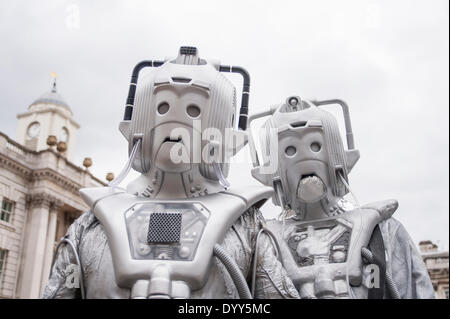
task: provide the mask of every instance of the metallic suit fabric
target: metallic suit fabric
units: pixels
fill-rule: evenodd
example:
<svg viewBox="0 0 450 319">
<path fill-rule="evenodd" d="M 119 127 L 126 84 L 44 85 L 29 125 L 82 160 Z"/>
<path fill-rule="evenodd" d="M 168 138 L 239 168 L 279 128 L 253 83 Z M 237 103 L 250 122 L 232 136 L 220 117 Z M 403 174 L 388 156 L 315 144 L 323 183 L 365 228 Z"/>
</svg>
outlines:
<svg viewBox="0 0 450 319">
<path fill-rule="evenodd" d="M 392 275 L 395 283 L 400 293 L 401 299 L 434 299 L 435 295 L 434 290 L 425 265 L 420 254 L 405 228 L 396 218 L 391 218 L 380 223 L 380 227 L 386 251 L 386 265 L 387 269 Z M 359 287 L 354 287 L 353 291 L 356 297 L 360 299 L 367 298 L 367 288 L 361 286 Z"/>
<path fill-rule="evenodd" d="M 121 288 L 116 285 L 112 257 L 104 229 L 92 212 L 88 211 L 78 218 L 70 227 L 67 233 L 68 238 L 72 240 L 78 249 L 84 273 L 84 279 L 86 290 L 86 298 L 130 298 L 130 290 Z M 297 291 L 276 256 L 271 240 L 266 236 L 261 237 L 258 252 L 258 259 L 255 298 L 299 298 Z M 256 236 L 264 221 L 260 212 L 255 208 L 250 208 L 237 220 L 227 233 L 221 245 L 235 260 L 246 278 L 250 282 L 254 247 Z M 60 249 L 42 298 L 80 298 L 80 290 L 66 285 L 66 280 L 70 273 L 66 272 L 68 265 L 77 263 L 69 247 L 65 246 Z M 238 298 L 237 291 L 231 278 L 224 267 L 215 257 L 210 270 L 209 277 L 204 287 L 191 293 L 191 298 L 217 298 L 221 299 Z"/>
</svg>

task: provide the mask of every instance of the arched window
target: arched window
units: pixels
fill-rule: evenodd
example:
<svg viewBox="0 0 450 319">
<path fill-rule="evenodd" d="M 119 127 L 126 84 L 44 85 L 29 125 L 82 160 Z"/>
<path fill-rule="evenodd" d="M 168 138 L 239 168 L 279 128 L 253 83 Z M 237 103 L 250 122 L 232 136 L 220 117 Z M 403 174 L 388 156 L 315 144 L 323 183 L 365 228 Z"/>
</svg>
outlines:
<svg viewBox="0 0 450 319">
<path fill-rule="evenodd" d="M 59 135 L 58 140 L 66 143 L 67 145 L 69 141 L 69 132 L 67 128 L 66 127 L 62 127 L 62 128 Z"/>
</svg>

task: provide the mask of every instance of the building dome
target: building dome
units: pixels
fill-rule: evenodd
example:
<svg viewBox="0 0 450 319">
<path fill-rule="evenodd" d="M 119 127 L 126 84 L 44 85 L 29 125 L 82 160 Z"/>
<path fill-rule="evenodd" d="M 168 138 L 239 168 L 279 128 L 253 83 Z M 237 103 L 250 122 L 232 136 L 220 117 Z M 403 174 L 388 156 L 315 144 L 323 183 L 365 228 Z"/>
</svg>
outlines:
<svg viewBox="0 0 450 319">
<path fill-rule="evenodd" d="M 72 111 L 67 103 L 59 93 L 57 93 L 56 88 L 56 82 L 55 82 L 51 91 L 46 93 L 42 95 L 29 105 L 29 110 L 32 111 L 36 108 L 32 106 L 35 106 L 41 104 L 50 104 L 62 107 L 67 110 L 72 114 Z"/>
</svg>

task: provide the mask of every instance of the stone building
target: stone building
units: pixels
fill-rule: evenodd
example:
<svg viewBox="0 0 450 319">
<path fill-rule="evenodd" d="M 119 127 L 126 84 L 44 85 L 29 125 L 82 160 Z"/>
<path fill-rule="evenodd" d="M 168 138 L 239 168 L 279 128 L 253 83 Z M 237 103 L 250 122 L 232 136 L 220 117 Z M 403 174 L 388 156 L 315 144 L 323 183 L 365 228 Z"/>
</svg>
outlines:
<svg viewBox="0 0 450 319">
<path fill-rule="evenodd" d="M 449 299 L 449 255 L 448 251 L 446 252 L 438 251 L 438 246 L 430 241 L 421 241 L 419 244 L 419 248 L 428 271 L 436 294 L 436 298 L 441 299 Z"/>
<path fill-rule="evenodd" d="M 75 165 L 71 160 L 75 150 L 76 134 L 79 126 L 72 118 L 73 114 L 69 106 L 56 91 L 56 82 L 51 90 L 29 105 L 27 112 L 18 115 L 18 133 L 16 141 L 0 132 L 0 200 L 1 204 L 0 219 L 0 298 L 39 298 L 49 275 L 54 250 L 57 243 L 65 233 L 68 227 L 87 207 L 78 194 L 79 188 L 101 186 L 106 184 L 91 174 L 88 169 L 91 163 L 89 158 L 84 162 L 85 168 Z"/>
</svg>

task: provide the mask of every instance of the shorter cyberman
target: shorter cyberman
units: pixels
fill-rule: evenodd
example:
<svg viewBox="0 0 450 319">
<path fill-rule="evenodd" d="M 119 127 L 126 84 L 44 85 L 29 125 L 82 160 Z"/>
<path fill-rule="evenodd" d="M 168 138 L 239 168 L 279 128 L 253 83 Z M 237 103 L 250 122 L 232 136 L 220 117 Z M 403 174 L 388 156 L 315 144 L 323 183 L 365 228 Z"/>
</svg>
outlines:
<svg viewBox="0 0 450 319">
<path fill-rule="evenodd" d="M 279 220 L 268 221 L 267 228 L 277 235 L 284 266 L 302 298 L 372 298 L 433 298 L 434 292 L 426 269 L 420 256 L 405 229 L 398 221 L 391 217 L 398 207 L 397 200 L 382 201 L 360 207 L 354 195 L 354 204 L 343 197 L 350 192 L 347 176 L 359 158 L 359 151 L 354 148 L 353 137 L 347 105 L 342 100 L 318 101 L 302 101 L 298 96 L 288 97 L 284 104 L 273 107 L 269 110 L 250 117 L 249 121 L 266 116 L 270 116 L 263 126 L 261 143 L 265 146 L 264 163 L 260 166 L 254 142 L 250 141 L 255 169 L 251 172 L 255 178 L 266 185 L 274 187 L 276 194 L 273 198 L 274 204 L 283 207 Z M 345 121 L 348 147 L 344 148 L 336 119 L 321 106 L 337 103 L 342 106 Z M 272 161 L 279 164 L 273 174 L 262 173 Z M 271 149 L 271 137 L 279 144 L 276 150 Z"/>
<path fill-rule="evenodd" d="M 200 59 L 196 48 L 182 47 L 177 58 L 164 61 L 143 61 L 134 68 L 124 119 L 119 129 L 128 141 L 130 158 L 125 170 L 107 187 L 80 190 L 82 197 L 91 208 L 71 225 L 61 247 L 44 293 L 45 298 L 133 298 L 297 298 L 298 294 L 275 255 L 271 240 L 267 239 L 259 253 L 258 276 L 251 276 L 251 266 L 255 237 L 264 222 L 258 209 L 273 193 L 269 187 L 233 189 L 227 184 L 228 159 L 245 144 L 249 85 L 249 74 L 242 68 L 221 65 L 217 62 Z M 235 72 L 244 76 L 244 87 L 240 113 L 239 130 L 234 129 L 237 116 L 235 87 L 222 73 Z M 73 265 L 81 264 L 80 290 L 66 284 Z M 131 167 L 143 174 L 124 189 L 118 186 Z M 136 88 L 139 71 L 144 67 L 153 67 L 152 71 Z M 243 143 L 228 143 L 226 135 L 228 129 Z M 252 296 L 247 284 L 250 278 L 255 278 L 256 290 Z"/>
</svg>

